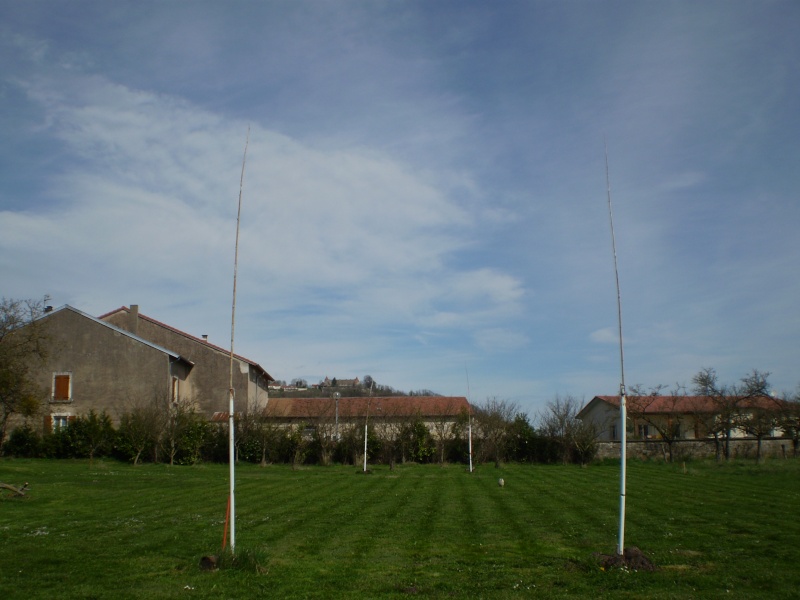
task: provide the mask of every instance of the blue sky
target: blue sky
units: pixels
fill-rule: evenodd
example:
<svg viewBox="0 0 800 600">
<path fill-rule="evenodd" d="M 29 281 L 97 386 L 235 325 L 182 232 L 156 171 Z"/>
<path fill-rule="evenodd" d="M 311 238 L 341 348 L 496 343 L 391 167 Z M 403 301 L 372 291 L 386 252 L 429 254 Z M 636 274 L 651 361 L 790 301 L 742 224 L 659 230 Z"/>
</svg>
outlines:
<svg viewBox="0 0 800 600">
<path fill-rule="evenodd" d="M 793 392 L 800 381 L 800 72 L 800 5 L 795 2 L 487 2 L 453 1 L 77 2 L 0 0 L 0 294 L 10 298 L 50 297 L 94 315 L 135 303 L 143 313 L 223 346 L 229 345 L 234 243 L 242 155 L 250 126 L 242 209 L 235 348 L 280 379 L 371 376 L 381 383 L 405 390 L 427 388 L 446 395 L 468 395 L 474 403 L 493 397 L 515 402 L 532 416 L 557 394 L 584 398 L 617 392 L 620 380 L 613 261 L 606 194 L 604 144 L 607 140 L 621 285 L 627 384 L 687 384 L 699 369 L 712 366 L 727 384 L 755 369 L 769 371 L 775 390 Z"/>
</svg>

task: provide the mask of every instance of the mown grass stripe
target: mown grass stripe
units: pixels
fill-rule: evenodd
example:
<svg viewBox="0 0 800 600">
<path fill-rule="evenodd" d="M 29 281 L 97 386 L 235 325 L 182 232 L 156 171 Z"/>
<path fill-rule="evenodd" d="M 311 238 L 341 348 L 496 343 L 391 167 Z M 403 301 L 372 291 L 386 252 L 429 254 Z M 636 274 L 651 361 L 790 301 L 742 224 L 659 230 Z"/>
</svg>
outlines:
<svg viewBox="0 0 800 600">
<path fill-rule="evenodd" d="M 400 465 L 394 473 L 378 465 L 370 476 L 357 475 L 354 467 L 311 468 L 292 472 L 288 467 L 243 465 L 237 472 L 237 552 L 255 551 L 267 572 L 228 569 L 213 573 L 200 572 L 197 563 L 201 555 L 219 551 L 227 492 L 227 468 L 222 465 L 170 468 L 159 465 L 131 466 L 101 461 L 0 461 L 0 481 L 31 482 L 31 493 L 23 500 L 0 499 L 0 536 L 13 542 L 0 545 L 0 598 L 185 598 L 189 592 L 196 598 L 240 597 L 335 598 L 368 597 L 534 597 L 565 598 L 790 597 L 800 586 L 795 549 L 800 541 L 800 526 L 793 517 L 800 498 L 800 462 L 722 464 L 687 462 L 687 467 L 631 461 L 627 543 L 638 545 L 663 568 L 656 573 L 601 572 L 590 554 L 614 549 L 619 469 L 604 465 L 588 467 L 523 465 L 481 466 L 471 475 L 461 466 Z M 503 489 L 496 484 L 499 475 L 507 482 Z"/>
</svg>

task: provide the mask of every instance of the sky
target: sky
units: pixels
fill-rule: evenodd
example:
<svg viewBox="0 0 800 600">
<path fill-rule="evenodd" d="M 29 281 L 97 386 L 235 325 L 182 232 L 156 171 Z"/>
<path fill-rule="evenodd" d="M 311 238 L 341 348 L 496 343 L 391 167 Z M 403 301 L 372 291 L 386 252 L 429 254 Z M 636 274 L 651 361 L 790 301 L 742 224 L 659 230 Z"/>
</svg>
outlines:
<svg viewBox="0 0 800 600">
<path fill-rule="evenodd" d="M 595 395 L 618 393 L 621 375 L 606 152 L 621 296 L 625 383 L 644 387 L 687 385 L 702 368 L 715 368 L 722 383 L 735 383 L 754 369 L 769 372 L 774 391 L 794 393 L 800 381 L 800 4 L 792 1 L 527 1 L 413 0 L 115 1 L 0 0 L 0 296 L 68 304 L 95 316 L 135 303 L 143 314 L 230 348 L 237 212 L 241 185 L 234 351 L 260 364 L 277 380 L 371 377 L 394 388 L 512 402 L 533 418 L 559 395 L 587 402 Z"/>
</svg>

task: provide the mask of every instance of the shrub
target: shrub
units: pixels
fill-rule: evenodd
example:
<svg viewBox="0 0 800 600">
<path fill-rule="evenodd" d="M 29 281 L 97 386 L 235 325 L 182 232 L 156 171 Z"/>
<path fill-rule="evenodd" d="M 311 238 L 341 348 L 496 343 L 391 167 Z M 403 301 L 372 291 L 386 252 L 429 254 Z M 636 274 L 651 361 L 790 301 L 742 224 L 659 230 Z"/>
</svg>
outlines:
<svg viewBox="0 0 800 600">
<path fill-rule="evenodd" d="M 3 446 L 3 453 L 12 456 L 20 458 L 34 458 L 39 456 L 42 450 L 42 442 L 41 437 L 30 425 L 26 424 L 13 430 L 9 438 Z"/>
</svg>

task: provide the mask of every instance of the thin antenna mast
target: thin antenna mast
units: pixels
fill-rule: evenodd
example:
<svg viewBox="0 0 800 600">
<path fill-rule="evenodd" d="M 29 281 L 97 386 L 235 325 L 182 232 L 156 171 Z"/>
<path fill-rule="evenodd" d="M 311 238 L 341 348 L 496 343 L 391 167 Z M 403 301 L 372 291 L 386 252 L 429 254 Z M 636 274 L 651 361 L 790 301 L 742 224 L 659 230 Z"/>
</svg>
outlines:
<svg viewBox="0 0 800 600">
<path fill-rule="evenodd" d="M 250 127 L 248 126 L 247 135 L 243 158 L 240 182 L 236 228 L 232 307 L 231 318 L 231 333 L 229 379 L 229 502 L 230 524 L 230 540 L 231 554 L 235 553 L 235 440 L 234 399 L 235 393 L 233 385 L 234 345 L 235 318 L 238 265 L 239 231 L 242 201 L 243 181 L 245 169 L 246 157 L 249 140 Z"/>
<path fill-rule="evenodd" d="M 468 402 L 469 406 L 468 419 L 468 440 L 469 462 L 469 472 L 473 473 L 473 463 L 472 440 L 472 416 L 471 397 L 469 380 L 467 367 L 465 363 L 465 371 L 466 377 Z"/>
<path fill-rule="evenodd" d="M 617 296 L 619 346 L 621 379 L 620 388 L 620 462 L 621 466 L 620 489 L 620 509 L 617 553 L 622 556 L 624 552 L 625 517 L 626 503 L 626 469 L 627 437 L 626 392 L 624 372 L 624 361 L 622 323 L 621 298 L 618 267 L 611 198 L 611 190 L 609 172 L 607 143 L 604 138 L 608 209 L 610 221 Z"/>
</svg>

